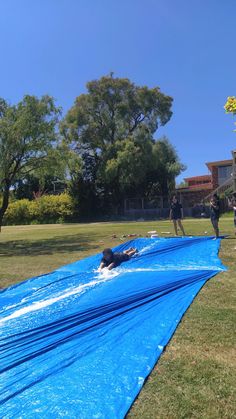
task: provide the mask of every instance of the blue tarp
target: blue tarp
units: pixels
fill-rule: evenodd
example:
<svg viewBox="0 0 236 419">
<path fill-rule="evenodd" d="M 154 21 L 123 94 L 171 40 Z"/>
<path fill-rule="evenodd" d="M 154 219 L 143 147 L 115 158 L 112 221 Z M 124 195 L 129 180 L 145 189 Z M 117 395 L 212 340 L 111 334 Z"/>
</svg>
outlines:
<svg viewBox="0 0 236 419">
<path fill-rule="evenodd" d="M 101 254 L 64 266 L 51 273 L 34 278 L 17 285 L 0 292 L 0 418 L 57 418 L 61 417 L 76 418 L 123 418 L 127 412 L 176 328 L 183 315 L 196 295 L 207 280 L 219 272 L 225 269 L 218 257 L 220 241 L 207 237 L 184 238 L 139 238 L 120 245 L 115 250 L 122 251 L 131 246 L 139 250 L 138 254 L 106 275 L 95 272 L 101 258 Z"/>
</svg>

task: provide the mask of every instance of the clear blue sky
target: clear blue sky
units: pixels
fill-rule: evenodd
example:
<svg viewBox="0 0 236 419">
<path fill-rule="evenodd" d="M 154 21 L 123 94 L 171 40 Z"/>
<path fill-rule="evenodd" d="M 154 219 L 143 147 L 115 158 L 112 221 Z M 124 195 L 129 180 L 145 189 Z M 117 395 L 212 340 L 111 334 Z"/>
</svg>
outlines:
<svg viewBox="0 0 236 419">
<path fill-rule="evenodd" d="M 128 77 L 138 85 L 159 86 L 163 92 L 174 97 L 173 116 L 169 123 L 157 131 L 156 138 L 165 134 L 176 148 L 182 162 L 187 165 L 187 169 L 178 180 L 185 177 L 208 173 L 204 162 L 231 158 L 231 149 L 236 148 L 236 133 L 234 133 L 233 117 L 225 114 L 223 107 L 228 95 L 236 95 L 236 57 L 235 50 L 236 0 L 0 0 L 0 55 L 1 59 L 0 74 L 0 95 L 12 103 L 19 101 L 24 94 L 42 95 L 47 93 L 54 96 L 65 112 L 71 107 L 76 97 L 86 90 L 86 82 L 114 71 L 116 77 Z"/>
</svg>

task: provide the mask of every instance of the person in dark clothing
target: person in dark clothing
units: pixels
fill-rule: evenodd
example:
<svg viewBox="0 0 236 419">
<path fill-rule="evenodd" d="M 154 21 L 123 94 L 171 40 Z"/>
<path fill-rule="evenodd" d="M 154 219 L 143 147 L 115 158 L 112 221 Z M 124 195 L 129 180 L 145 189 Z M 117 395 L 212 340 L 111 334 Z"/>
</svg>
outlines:
<svg viewBox="0 0 236 419">
<path fill-rule="evenodd" d="M 123 252 L 113 252 L 112 249 L 108 248 L 103 250 L 103 256 L 101 260 L 100 265 L 98 270 L 101 271 L 103 268 L 107 267 L 109 271 L 110 270 L 118 266 L 123 262 L 128 261 L 137 251 L 137 249 L 133 248 L 128 249 Z"/>
<path fill-rule="evenodd" d="M 219 198 L 217 194 L 214 194 L 210 202 L 210 215 L 211 221 L 215 234 L 216 238 L 220 237 L 219 236 L 219 226 L 218 226 L 220 214 L 220 202 Z"/>
<path fill-rule="evenodd" d="M 172 198 L 170 206 L 170 220 L 172 220 L 174 225 L 175 235 L 177 236 L 178 234 L 177 223 L 178 225 L 184 236 L 185 236 L 185 232 L 181 221 L 183 218 L 183 209 L 182 204 L 180 204 L 175 194 Z"/>
<path fill-rule="evenodd" d="M 232 197 L 228 200 L 229 205 L 233 210 L 234 216 L 234 220 L 235 234 L 236 236 L 236 193 L 233 193 Z"/>
</svg>

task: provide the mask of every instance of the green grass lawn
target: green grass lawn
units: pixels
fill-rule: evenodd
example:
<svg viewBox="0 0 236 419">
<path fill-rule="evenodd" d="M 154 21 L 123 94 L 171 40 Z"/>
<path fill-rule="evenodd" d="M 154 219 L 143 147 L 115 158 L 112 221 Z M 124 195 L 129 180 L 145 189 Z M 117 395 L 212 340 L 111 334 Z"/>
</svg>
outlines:
<svg viewBox="0 0 236 419">
<path fill-rule="evenodd" d="M 149 377 L 128 415 L 128 418 L 200 418 L 236 418 L 235 391 L 236 385 L 235 314 L 236 246 L 236 236 L 234 236 L 233 222 L 232 218 L 221 218 L 220 223 L 221 234 L 226 234 L 230 236 L 222 241 L 220 255 L 223 262 L 228 268 L 227 272 L 221 273 L 207 282 L 185 315 L 175 334 L 158 363 Z M 114 246 L 121 242 L 121 236 L 135 233 L 145 236 L 149 230 L 157 230 L 160 236 L 165 236 L 164 232 L 173 232 L 173 228 L 169 221 L 151 222 L 103 223 L 3 227 L 0 237 L 0 283 L 2 288 L 40 274 L 48 272 L 60 266 L 99 252 L 105 247 Z M 212 229 L 209 219 L 187 219 L 183 221 L 187 235 L 212 235 Z"/>
</svg>

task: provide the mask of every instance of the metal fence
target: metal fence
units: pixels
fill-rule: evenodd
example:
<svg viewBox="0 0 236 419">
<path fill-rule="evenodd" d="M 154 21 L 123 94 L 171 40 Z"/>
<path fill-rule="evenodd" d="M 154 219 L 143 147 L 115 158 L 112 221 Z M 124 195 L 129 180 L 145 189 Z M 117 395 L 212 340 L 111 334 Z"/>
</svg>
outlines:
<svg viewBox="0 0 236 419">
<path fill-rule="evenodd" d="M 137 219 L 141 218 L 145 219 L 162 218 L 167 218 L 169 215 L 169 201 L 168 197 L 159 196 L 152 199 L 142 198 L 135 198 L 125 199 L 124 204 L 124 214 L 126 218 L 133 219 Z"/>
<path fill-rule="evenodd" d="M 145 219 L 143 220 L 154 219 L 165 219 L 169 217 L 170 207 L 170 202 L 168 197 L 160 197 L 155 198 L 151 200 L 144 198 L 135 198 L 125 199 L 124 204 L 124 214 L 125 218 L 132 220 Z M 183 206 L 184 217 L 204 218 L 208 218 L 210 215 L 210 208 L 209 204 L 205 204 L 201 203 L 197 203 L 193 206 Z M 220 200 L 220 205 L 221 213 L 231 210 L 227 199 L 225 198 Z"/>
</svg>

